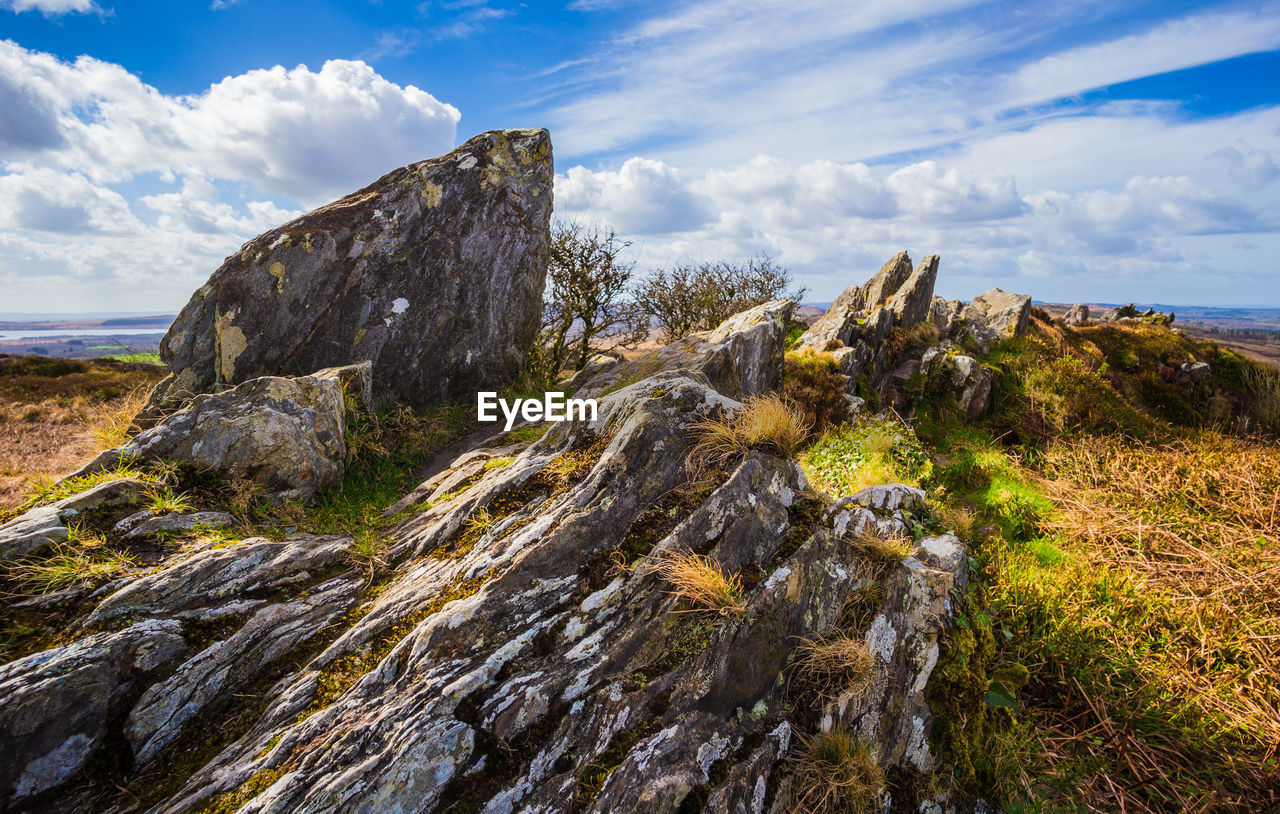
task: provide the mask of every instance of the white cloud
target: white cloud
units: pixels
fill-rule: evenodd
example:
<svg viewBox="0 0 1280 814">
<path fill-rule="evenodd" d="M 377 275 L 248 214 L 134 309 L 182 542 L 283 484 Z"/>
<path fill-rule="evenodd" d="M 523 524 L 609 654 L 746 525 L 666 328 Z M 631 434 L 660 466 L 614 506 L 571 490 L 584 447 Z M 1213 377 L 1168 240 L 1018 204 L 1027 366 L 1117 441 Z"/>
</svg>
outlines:
<svg viewBox="0 0 1280 814">
<path fill-rule="evenodd" d="M 389 82 L 363 62 L 332 60 L 315 73 L 304 66 L 256 70 L 222 80 L 199 95 L 168 97 L 118 66 L 83 56 L 72 63 L 0 41 L 0 99 L 16 99 L 30 115 L 31 124 L 0 126 L 0 147 L 13 157 L 83 173 L 99 183 L 118 182 L 144 172 L 172 172 L 251 181 L 265 191 L 313 205 L 345 193 L 400 165 L 441 153 L 452 146 L 460 113 L 422 90 Z"/>
<path fill-rule="evenodd" d="M 33 10 L 41 11 L 45 16 L 57 16 L 74 12 L 82 13 L 97 12 L 102 11 L 93 0 L 1 0 L 0 5 L 17 13 Z"/>
<path fill-rule="evenodd" d="M 12 173 L 0 176 L 0 228 L 62 234 L 136 234 L 141 231 L 141 225 L 132 214 L 124 198 L 112 190 L 94 185 L 82 175 L 43 168 L 35 168 L 19 173 Z"/>
<path fill-rule="evenodd" d="M 1056 53 L 1024 67 L 1009 82 L 1012 95 L 1006 104 L 1013 106 L 1066 96 L 1095 88 L 1280 47 L 1280 7 L 1270 5 L 1253 11 L 1197 14 L 1162 24 L 1145 31 L 1105 42 Z"/>
<path fill-rule="evenodd" d="M 611 223 L 620 232 L 639 235 L 688 231 L 704 225 L 710 216 L 709 202 L 689 189 L 681 180 L 676 170 L 660 162 L 639 158 L 631 158 L 616 172 L 605 171 L 593 172 L 581 167 L 572 167 L 563 178 L 557 180 L 555 192 L 558 210 L 568 212 L 588 212 Z"/>
</svg>

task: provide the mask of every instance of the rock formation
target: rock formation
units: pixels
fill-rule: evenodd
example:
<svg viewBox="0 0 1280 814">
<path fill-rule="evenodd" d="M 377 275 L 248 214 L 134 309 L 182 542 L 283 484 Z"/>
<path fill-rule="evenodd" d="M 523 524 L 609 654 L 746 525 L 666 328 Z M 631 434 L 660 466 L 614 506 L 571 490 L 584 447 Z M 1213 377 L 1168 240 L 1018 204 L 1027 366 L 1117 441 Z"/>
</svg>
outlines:
<svg viewBox="0 0 1280 814">
<path fill-rule="evenodd" d="M 912 272 L 910 256 L 903 251 L 888 261 L 869 281 L 847 288 L 798 340 L 797 347 L 803 351 L 832 354 L 847 381 L 847 395 L 856 410 L 862 409 L 863 399 L 856 393 L 870 391 L 901 414 L 910 414 L 921 381 L 937 375 L 946 380 L 962 413 L 972 421 L 980 417 L 991 407 L 995 377 L 993 370 L 960 351 L 967 344 L 982 350 L 1001 340 L 1018 336 L 1026 331 L 1031 311 L 1031 297 L 991 289 L 967 303 L 932 296 L 940 259 L 931 255 Z M 927 325 L 936 330 L 936 341 L 920 328 Z M 887 342 L 893 332 L 899 332 L 895 342 Z"/>
<path fill-rule="evenodd" d="M 182 398 L 260 377 L 307 374 L 320 369 L 372 360 L 374 387 L 385 397 L 417 407 L 473 397 L 476 389 L 495 389 L 514 377 L 538 328 L 548 254 L 553 172 L 550 138 L 545 130 L 504 130 L 479 135 L 447 155 L 397 169 L 363 189 L 247 242 L 194 294 L 161 343 L 161 357 L 173 372 L 156 390 L 145 416 L 151 419 Z"/>
<path fill-rule="evenodd" d="M 896 775 L 899 805 L 925 804 L 938 760 L 928 743 L 934 720 L 924 694 L 966 577 L 964 548 L 949 533 L 921 533 L 930 523 L 920 490 L 898 484 L 876 486 L 827 504 L 813 493 L 797 463 L 756 450 L 710 472 L 688 462 L 696 422 L 742 410 L 740 399 L 767 392 L 780 382 L 788 302 L 736 314 L 717 329 L 637 360 L 600 367 L 578 389 L 601 395 L 597 420 L 555 424 L 539 441 L 503 448 L 503 459 L 469 452 L 398 505 L 384 556 L 394 566 L 376 586 L 350 558 L 354 541 L 345 537 L 251 538 L 203 546 L 130 580 L 67 590 L 58 600 L 80 608 L 63 643 L 0 667 L 0 727 L 8 743 L 0 769 L 5 805 L 33 811 L 98 810 L 115 806 L 175 814 L 199 809 L 268 812 L 351 811 L 788 811 L 797 793 L 787 765 L 802 736 L 837 727 L 871 743 L 880 766 Z M 791 676 L 805 642 L 840 633 L 847 605 L 870 601 L 867 628 L 852 631 L 871 659 L 865 686 L 830 697 L 799 697 Z M 741 607 L 726 611 L 704 610 L 676 593 L 661 564 L 681 551 L 705 555 L 728 575 L 742 575 Z M 183 425 L 194 445 L 213 426 L 190 417 L 290 382 L 335 386 L 333 380 L 261 378 L 196 402 L 139 438 L 139 449 Z M 865 534 L 919 536 L 911 557 L 877 566 L 852 542 Z M 137 513 L 126 504 L 98 516 L 98 523 L 118 523 Z M 905 310 L 919 309 L 919 294 L 903 299 Z"/>
<path fill-rule="evenodd" d="M 105 451 L 71 477 L 87 475 L 137 459 L 158 460 L 204 468 L 227 478 L 241 478 L 257 482 L 267 494 L 284 499 L 311 499 L 317 491 L 338 486 L 345 470 L 347 452 L 344 437 L 345 406 L 341 381 L 348 369 L 337 369 L 299 378 L 267 377 L 252 379 L 228 391 L 197 396 L 177 412 L 130 439 L 123 447 Z"/>
<path fill-rule="evenodd" d="M 1090 317 L 1090 309 L 1086 304 L 1074 304 L 1064 315 L 1064 322 L 1068 325 L 1074 327 L 1087 324 Z"/>
</svg>

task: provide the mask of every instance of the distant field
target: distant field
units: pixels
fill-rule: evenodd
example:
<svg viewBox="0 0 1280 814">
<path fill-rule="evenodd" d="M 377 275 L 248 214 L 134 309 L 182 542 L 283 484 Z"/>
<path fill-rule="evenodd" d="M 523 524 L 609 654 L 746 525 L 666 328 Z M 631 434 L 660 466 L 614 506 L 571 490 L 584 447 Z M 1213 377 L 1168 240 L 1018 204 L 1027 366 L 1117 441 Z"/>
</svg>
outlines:
<svg viewBox="0 0 1280 814">
<path fill-rule="evenodd" d="M 1235 350 L 1252 359 L 1280 367 L 1280 308 L 1220 308 L 1189 306 L 1157 305 L 1151 306 L 1161 311 L 1174 313 L 1176 317 L 1174 326 L 1193 340 L 1212 341 Z M 1044 303 L 1039 305 L 1055 316 L 1062 316 L 1070 305 L 1057 303 Z M 1108 305 L 1090 304 L 1091 313 L 1096 317 L 1108 309 Z M 1139 308 L 1146 308 L 1147 304 L 1140 304 Z"/>
<path fill-rule="evenodd" d="M 100 449 L 113 444 L 112 429 L 121 430 L 151 386 L 166 374 L 166 369 L 158 365 L 111 359 L 76 360 L 0 355 L 0 510 L 15 505 L 32 483 L 43 478 L 58 477 L 76 468 Z M 98 438 L 90 431 L 91 425 L 99 430 Z"/>
</svg>

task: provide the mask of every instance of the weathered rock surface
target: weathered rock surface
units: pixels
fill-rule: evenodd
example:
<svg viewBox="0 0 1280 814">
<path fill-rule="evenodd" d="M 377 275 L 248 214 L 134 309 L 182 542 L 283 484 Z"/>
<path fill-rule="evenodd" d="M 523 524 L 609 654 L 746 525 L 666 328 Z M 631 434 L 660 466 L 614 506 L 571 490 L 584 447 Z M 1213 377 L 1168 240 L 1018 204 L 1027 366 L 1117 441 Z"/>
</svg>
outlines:
<svg viewBox="0 0 1280 814">
<path fill-rule="evenodd" d="M 868 312 L 887 304 L 912 274 L 911 260 L 907 252 L 903 251 L 891 259 L 866 283 L 848 288 L 842 292 L 823 315 L 813 322 L 799 341 L 798 347 L 821 351 L 833 350 L 840 345 L 852 346 L 860 333 L 859 327 Z"/>
<path fill-rule="evenodd" d="M 1090 316 L 1090 309 L 1086 304 L 1079 304 L 1072 305 L 1064 315 L 1064 321 L 1067 325 L 1075 327 L 1088 323 Z"/>
<path fill-rule="evenodd" d="M 938 255 L 926 257 L 896 292 L 888 304 L 888 308 L 893 312 L 895 326 L 911 327 L 928 319 L 940 259 Z"/>
<path fill-rule="evenodd" d="M 145 414 L 151 418 L 177 399 L 264 376 L 296 375 L 371 360 L 377 395 L 419 407 L 470 397 L 479 389 L 493 389 L 513 378 L 538 327 L 549 245 L 553 171 L 550 138 L 545 130 L 500 130 L 478 135 L 447 155 L 397 169 L 363 189 L 249 241 L 196 292 L 161 343 L 161 356 L 174 373 L 158 387 Z"/>
<path fill-rule="evenodd" d="M 223 393 L 199 395 L 184 408 L 132 438 L 124 447 L 104 452 L 69 478 L 115 467 L 120 462 L 139 458 L 190 464 L 206 468 L 225 477 L 250 479 L 261 485 L 268 494 L 279 497 L 309 499 L 319 490 L 338 486 L 345 471 L 347 449 L 343 434 L 345 409 L 341 387 L 335 377 L 265 377 L 251 380 Z"/>
<path fill-rule="evenodd" d="M 146 619 L 118 632 L 96 634 L 69 645 L 49 650 L 0 666 L 0 729 L 5 745 L 0 751 L 0 787 L 10 801 L 35 795 L 63 784 L 80 771 L 107 735 L 108 720 L 117 714 L 124 698 L 180 655 L 185 645 L 179 621 Z"/>
<path fill-rule="evenodd" d="M 68 522 L 72 522 L 82 512 L 100 508 L 132 505 L 140 501 L 147 487 L 142 482 L 129 478 L 120 478 L 102 482 L 85 491 L 48 505 L 34 508 L 0 527 L 0 560 L 13 559 L 35 554 L 68 539 Z"/>
<path fill-rule="evenodd" d="M 186 513 L 173 513 L 157 515 L 150 510 L 144 510 L 122 520 L 113 527 L 115 531 L 123 533 L 127 539 L 138 538 L 164 532 L 186 531 L 198 528 L 214 529 L 230 527 L 236 520 L 230 513 L 213 511 Z"/>
<path fill-rule="evenodd" d="M 981 345 L 988 346 L 1002 340 L 1022 335 L 1027 330 L 1031 308 L 1031 296 L 1009 293 L 996 287 L 974 298 L 965 308 L 962 315 L 970 332 Z"/>
</svg>

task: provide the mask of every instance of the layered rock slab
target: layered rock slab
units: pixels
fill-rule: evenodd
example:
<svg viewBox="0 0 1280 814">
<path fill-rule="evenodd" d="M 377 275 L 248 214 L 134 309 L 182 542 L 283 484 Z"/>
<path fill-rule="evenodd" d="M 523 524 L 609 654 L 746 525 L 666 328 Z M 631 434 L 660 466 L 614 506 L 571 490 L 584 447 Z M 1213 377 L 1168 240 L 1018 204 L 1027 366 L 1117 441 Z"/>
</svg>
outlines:
<svg viewBox="0 0 1280 814">
<path fill-rule="evenodd" d="M 374 390 L 382 397 L 419 407 L 466 398 L 511 380 L 538 328 L 548 255 L 553 173 L 551 142 L 546 130 L 499 130 L 476 136 L 449 154 L 396 169 L 365 188 L 252 239 L 226 261 L 192 297 L 162 341 L 159 353 L 174 373 L 158 386 L 144 415 L 150 420 L 178 399 L 263 376 L 308 374 L 319 369 L 372 360 Z"/>
</svg>

